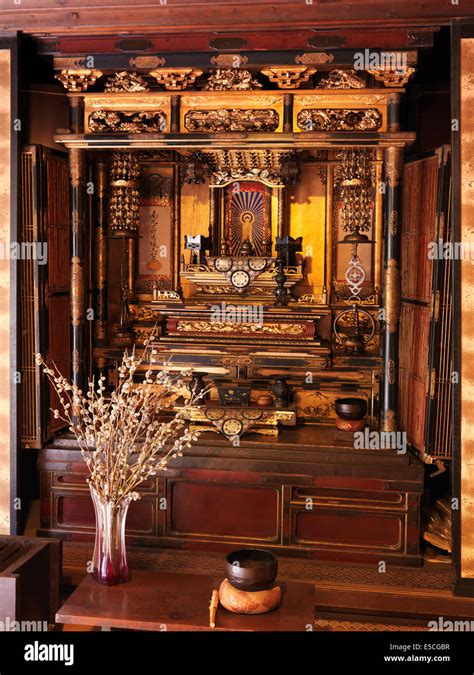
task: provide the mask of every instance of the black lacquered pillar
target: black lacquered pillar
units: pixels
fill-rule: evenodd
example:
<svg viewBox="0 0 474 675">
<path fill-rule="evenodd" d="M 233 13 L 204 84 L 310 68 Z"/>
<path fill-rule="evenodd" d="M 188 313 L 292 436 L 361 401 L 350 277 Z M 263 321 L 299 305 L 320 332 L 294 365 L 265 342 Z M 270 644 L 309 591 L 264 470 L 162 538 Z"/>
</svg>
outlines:
<svg viewBox="0 0 474 675">
<path fill-rule="evenodd" d="M 107 342 L 107 250 L 106 195 L 107 165 L 105 161 L 101 160 L 96 164 L 96 177 L 95 181 L 96 189 L 96 206 L 95 249 L 95 267 L 94 340 L 96 346 L 104 346 Z"/>
<path fill-rule="evenodd" d="M 70 187 L 71 222 L 70 243 L 70 258 L 71 348 L 71 375 L 73 383 L 84 391 L 85 378 L 84 355 L 85 343 L 84 316 L 85 298 L 84 259 L 85 248 L 84 243 L 85 184 L 85 154 L 83 149 L 77 148 L 69 148 Z"/>
<path fill-rule="evenodd" d="M 383 295 L 382 346 L 383 370 L 381 397 L 381 430 L 386 431 L 396 431 L 398 412 L 399 341 L 400 290 L 401 218 L 401 181 L 403 166 L 403 147 L 389 147 L 384 152 L 385 179 L 384 238 L 384 259 L 382 291 Z"/>
</svg>

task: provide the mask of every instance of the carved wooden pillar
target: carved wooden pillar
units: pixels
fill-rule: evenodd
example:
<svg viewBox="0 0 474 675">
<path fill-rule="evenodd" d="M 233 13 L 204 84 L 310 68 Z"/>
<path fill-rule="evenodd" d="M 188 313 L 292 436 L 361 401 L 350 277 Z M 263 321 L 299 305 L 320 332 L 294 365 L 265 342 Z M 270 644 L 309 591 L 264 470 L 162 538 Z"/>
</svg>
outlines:
<svg viewBox="0 0 474 675">
<path fill-rule="evenodd" d="M 383 284 L 383 295 L 384 319 L 382 323 L 383 367 L 381 425 L 382 431 L 397 431 L 399 351 L 400 280 L 400 243 L 401 178 L 403 166 L 403 147 L 389 147 L 384 152 L 386 193 L 385 198 L 384 220 L 385 226 Z"/>
<path fill-rule="evenodd" d="M 102 346 L 107 343 L 107 247 L 106 199 L 107 179 L 107 164 L 104 160 L 97 162 L 96 171 L 96 192 L 97 196 L 96 205 L 97 211 L 96 218 L 95 241 L 95 314 L 94 333 L 95 345 Z"/>
<path fill-rule="evenodd" d="M 71 261 L 70 285 L 71 295 L 71 354 L 72 362 L 71 375 L 73 383 L 84 390 L 85 379 L 84 358 L 85 341 L 84 326 L 84 286 L 85 282 L 84 275 L 84 241 L 85 181 L 84 177 L 85 167 L 85 155 L 84 150 L 77 148 L 69 148 L 70 185 L 71 221 L 70 251 Z"/>
</svg>

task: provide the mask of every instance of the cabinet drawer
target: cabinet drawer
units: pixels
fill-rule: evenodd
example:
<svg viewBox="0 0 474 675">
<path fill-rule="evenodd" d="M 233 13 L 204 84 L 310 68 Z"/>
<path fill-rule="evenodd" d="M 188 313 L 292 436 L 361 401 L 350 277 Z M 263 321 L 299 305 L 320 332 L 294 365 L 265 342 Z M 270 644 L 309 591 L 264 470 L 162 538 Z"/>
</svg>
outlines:
<svg viewBox="0 0 474 675">
<path fill-rule="evenodd" d="M 364 549 L 382 553 L 386 551 L 394 552 L 404 550 L 406 522 L 405 514 L 376 511 L 353 511 L 337 508 L 323 508 L 317 507 L 312 510 L 303 510 L 298 507 L 291 507 L 291 520 L 292 544 L 319 546 L 326 548 L 337 547 Z"/>
</svg>

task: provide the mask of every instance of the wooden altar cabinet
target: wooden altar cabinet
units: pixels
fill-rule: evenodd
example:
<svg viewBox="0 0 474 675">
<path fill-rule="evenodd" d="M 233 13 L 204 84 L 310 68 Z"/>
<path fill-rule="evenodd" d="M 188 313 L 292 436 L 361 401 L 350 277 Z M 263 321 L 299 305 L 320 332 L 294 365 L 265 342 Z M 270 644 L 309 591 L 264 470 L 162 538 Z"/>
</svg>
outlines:
<svg viewBox="0 0 474 675">
<path fill-rule="evenodd" d="M 399 109 L 403 86 L 413 72 L 414 52 L 407 52 L 408 62 L 403 77 L 383 68 L 362 73 L 297 66 L 290 78 L 284 69 L 180 69 L 135 67 L 114 74 L 110 60 L 96 60 L 96 68 L 80 68 L 81 59 L 56 58 L 58 77 L 70 92 L 70 130 L 55 137 L 68 150 L 71 180 L 71 315 L 72 377 L 81 387 L 91 373 L 105 371 L 110 385 L 115 383 L 117 363 L 124 348 L 144 341 L 153 331 L 157 356 L 152 368 L 192 368 L 195 378 L 216 384 L 205 409 L 211 430 L 172 472 L 143 488 L 143 498 L 131 511 L 128 534 L 136 544 L 220 548 L 257 542 L 283 552 L 352 561 L 390 560 L 407 565 L 419 562 L 419 510 L 423 473 L 416 460 L 397 450 L 356 450 L 353 436 L 342 438 L 334 431 L 335 399 L 352 395 L 367 400 L 369 426 L 373 431 L 397 432 L 400 217 L 400 190 L 404 148 L 411 144 L 415 135 L 400 130 Z M 74 444 L 65 436 L 41 451 L 42 533 L 81 541 L 91 539 L 91 516 L 83 472 Z M 278 429 L 276 413 L 264 429 L 247 422 L 258 417 L 258 397 L 272 395 L 274 409 L 285 411 L 296 428 Z M 224 387 L 240 394 L 249 414 L 231 415 L 220 397 Z M 216 422 L 215 409 L 232 427 L 232 433 Z M 89 351 L 86 335 L 92 324 L 93 341 Z M 262 433 L 276 435 L 270 445 Z M 86 308 L 86 291 L 94 305 Z"/>
</svg>

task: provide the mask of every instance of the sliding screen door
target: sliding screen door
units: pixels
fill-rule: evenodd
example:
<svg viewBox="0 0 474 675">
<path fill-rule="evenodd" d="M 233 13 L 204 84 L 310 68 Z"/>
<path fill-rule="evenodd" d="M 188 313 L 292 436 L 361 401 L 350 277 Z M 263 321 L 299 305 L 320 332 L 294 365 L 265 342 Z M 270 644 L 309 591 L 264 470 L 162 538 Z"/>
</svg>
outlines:
<svg viewBox="0 0 474 675">
<path fill-rule="evenodd" d="M 18 144 L 21 131 L 21 122 L 18 118 L 17 97 L 17 38 L 1 36 L 0 41 L 0 533 L 14 533 L 16 529 L 16 515 L 22 504 L 15 502 L 17 481 L 16 466 L 18 444 L 17 429 L 16 380 L 17 366 L 16 347 L 17 343 L 16 326 L 16 310 L 17 300 L 16 283 L 17 261 L 9 260 L 10 243 L 17 241 L 17 198 Z"/>
<path fill-rule="evenodd" d="M 460 594 L 474 595 L 474 114 L 474 23 L 453 22 L 452 49 L 453 65 L 452 69 L 453 105 L 452 121 L 453 159 L 453 242 L 463 245 L 465 255 L 454 260 L 454 386 L 454 450 L 453 509 L 454 547 L 457 576 L 455 591 Z"/>
</svg>

